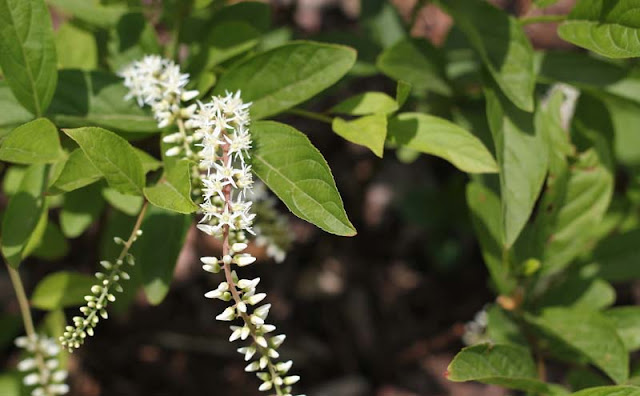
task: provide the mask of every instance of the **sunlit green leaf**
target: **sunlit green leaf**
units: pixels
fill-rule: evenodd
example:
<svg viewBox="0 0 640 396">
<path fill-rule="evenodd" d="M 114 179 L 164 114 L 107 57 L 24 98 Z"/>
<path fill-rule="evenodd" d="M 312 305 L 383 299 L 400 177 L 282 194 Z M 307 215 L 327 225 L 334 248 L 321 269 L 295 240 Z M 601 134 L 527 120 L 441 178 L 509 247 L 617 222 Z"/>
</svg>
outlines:
<svg viewBox="0 0 640 396">
<path fill-rule="evenodd" d="M 40 118 L 20 126 L 7 135 L 0 146 L 0 159 L 9 162 L 24 164 L 53 163 L 65 157 L 61 147 L 57 129 L 50 121 L 44 118 Z"/>
<path fill-rule="evenodd" d="M 444 119 L 421 113 L 401 113 L 389 121 L 389 135 L 395 143 L 428 154 L 434 155 L 445 159 L 461 170 L 470 173 L 494 173 L 498 170 L 497 165 L 491 154 L 478 138 L 455 124 Z"/>
<path fill-rule="evenodd" d="M 355 235 L 356 231 L 345 213 L 341 199 L 329 167 L 320 153 L 302 133 L 285 124 L 264 121 L 254 123 L 251 130 L 254 140 L 254 149 L 252 153 L 252 165 L 255 173 L 287 206 L 295 215 L 314 224 L 325 231 L 338 235 L 349 236 Z"/>
<path fill-rule="evenodd" d="M 530 319 L 552 342 L 557 342 L 574 351 L 584 356 L 593 364 L 603 371 L 617 383 L 622 383 L 628 378 L 629 370 L 629 359 L 626 349 L 612 322 L 598 312 L 561 308 L 550 308 L 543 311 L 541 315 Z"/>
<path fill-rule="evenodd" d="M 499 165 L 501 190 L 503 234 L 502 241 L 508 248 L 514 243 L 530 216 L 543 184 L 547 172 L 548 162 L 548 152 L 546 144 L 546 138 L 543 133 L 544 125 L 536 125 L 533 115 L 517 108 L 508 101 L 498 92 L 492 88 L 487 87 L 485 94 L 487 102 L 487 114 L 496 150 L 497 161 Z"/>
<path fill-rule="evenodd" d="M 56 87 L 57 77 L 56 52 L 50 15 L 43 0 L 0 0 L 0 9 L 0 63 L 7 82 L 19 102 L 32 113 L 38 116 L 43 115 L 49 105 Z"/>
<path fill-rule="evenodd" d="M 424 91 L 432 91 L 439 94 L 446 95 L 451 95 L 451 89 L 448 84 L 445 77 L 443 56 L 440 51 L 425 39 L 412 38 L 403 40 L 388 48 L 380 54 L 377 60 L 376 65 L 384 74 L 398 81 L 404 81 L 412 86 L 415 90 Z"/>
<path fill-rule="evenodd" d="M 532 47 L 528 39 L 517 20 L 506 12 L 485 1 L 447 0 L 442 3 L 451 13 L 458 27 L 463 31 L 471 45 L 480 56 L 491 75 L 507 98 L 513 102 L 520 109 L 530 112 L 534 109 L 533 91 L 535 86 L 534 63 L 534 55 Z"/>
<path fill-rule="evenodd" d="M 397 102 L 386 94 L 381 92 L 367 92 L 365 93 L 353 96 L 343 101 L 330 109 L 331 113 L 337 113 L 357 116 L 378 113 L 386 114 L 391 113 L 397 110 L 398 106 Z"/>
<path fill-rule="evenodd" d="M 615 307 L 604 312 L 605 317 L 611 321 L 628 351 L 632 352 L 640 349 L 640 307 L 634 306 L 628 306 L 624 307 Z"/>
<path fill-rule="evenodd" d="M 186 160 L 181 160 L 165 174 L 155 186 L 144 188 L 145 197 L 154 205 L 168 210 L 186 214 L 191 213 L 198 209 L 191 199 L 191 164 Z"/>
<path fill-rule="evenodd" d="M 383 158 L 384 143 L 387 135 L 387 117 L 383 114 L 373 114 L 375 115 L 364 116 L 350 121 L 346 121 L 338 117 L 334 118 L 332 125 L 333 131 L 337 134 L 350 142 L 364 146 L 368 148 L 377 156 Z"/>
<path fill-rule="evenodd" d="M 640 56 L 640 39 L 638 35 L 640 31 L 640 17 L 637 12 L 638 4 L 633 0 L 610 1 L 606 0 L 579 0 L 565 22 L 559 26 L 558 31 L 560 37 L 572 43 L 611 58 L 627 58 Z"/>
<path fill-rule="evenodd" d="M 65 191 L 72 191 L 93 183 L 97 181 L 103 177 L 102 173 L 95 167 L 85 154 L 82 149 L 78 148 L 70 154 L 60 174 L 52 185 L 54 190 Z"/>
<path fill-rule="evenodd" d="M 44 165 L 31 165 L 25 173 L 19 188 L 11 198 L 3 217 L 2 230 L 2 238 L 1 243 L 2 253 L 6 260 L 12 267 L 17 268 L 22 260 L 23 251 L 32 233 L 35 229 L 41 217 L 43 212 L 46 208 L 44 194 L 47 184 L 47 175 L 48 167 Z"/>
<path fill-rule="evenodd" d="M 527 349 L 512 345 L 497 345 L 481 344 L 465 348 L 457 354 L 447 369 L 447 378 L 454 382 L 474 381 L 503 386 L 508 388 L 543 394 L 562 394 L 561 388 L 553 386 L 539 380 L 537 374 L 536 365 Z"/>
<path fill-rule="evenodd" d="M 73 24 L 67 22 L 63 24 L 56 30 L 55 41 L 57 52 L 57 61 L 59 69 L 76 69 L 89 70 L 97 68 L 98 62 L 98 52 L 96 40 L 92 33 L 80 28 Z"/>
<path fill-rule="evenodd" d="M 142 190 L 144 186 L 144 174 L 141 162 L 133 147 L 125 140 L 112 132 L 105 129 L 92 127 L 73 129 L 67 129 L 63 131 L 78 144 L 89 160 L 103 175 L 111 187 L 124 194 L 131 194 L 142 195 Z"/>
<path fill-rule="evenodd" d="M 501 221 L 502 217 L 500 200 L 497 194 L 478 182 L 473 182 L 467 185 L 466 196 L 474 228 L 482 250 L 482 254 L 492 279 L 500 293 L 507 294 L 515 287 L 515 280 L 512 275 L 508 264 L 504 260 L 504 250 L 501 242 L 502 238 L 502 228 Z"/>
<path fill-rule="evenodd" d="M 294 42 L 256 55 L 238 63 L 221 76 L 214 90 L 214 94 L 223 94 L 228 91 L 242 90 L 242 97 L 245 102 L 252 102 L 251 114 L 254 119 L 264 118 L 286 110 L 312 97 L 332 85 L 348 72 L 355 62 L 356 54 L 350 47 L 310 42 Z"/>
<path fill-rule="evenodd" d="M 84 304 L 84 296 L 90 293 L 91 286 L 96 282 L 95 278 L 74 272 L 60 271 L 47 276 L 39 282 L 31 297 L 31 302 L 33 306 L 40 309 L 51 310 L 71 306 Z"/>
<path fill-rule="evenodd" d="M 104 188 L 102 191 L 102 195 L 106 202 L 113 207 L 129 216 L 137 216 L 142 207 L 144 200 L 143 196 L 123 194 L 112 188 Z"/>
</svg>

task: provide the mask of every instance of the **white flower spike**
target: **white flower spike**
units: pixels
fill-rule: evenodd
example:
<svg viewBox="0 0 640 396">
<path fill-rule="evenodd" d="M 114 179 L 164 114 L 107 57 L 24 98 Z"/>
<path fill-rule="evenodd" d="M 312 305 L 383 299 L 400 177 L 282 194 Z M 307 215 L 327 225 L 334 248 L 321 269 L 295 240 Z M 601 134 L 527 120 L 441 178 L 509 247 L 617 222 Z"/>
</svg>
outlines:
<svg viewBox="0 0 640 396">
<path fill-rule="evenodd" d="M 202 195 L 201 211 L 203 216 L 198 227 L 204 233 L 221 238 L 223 243 L 223 258 L 202 257 L 204 271 L 216 273 L 223 270 L 226 279 L 217 288 L 205 294 L 207 298 L 227 299 L 233 303 L 215 318 L 222 321 L 243 320 L 243 326 L 231 326 L 230 341 L 251 339 L 251 345 L 238 349 L 248 362 L 256 355 L 258 359 L 248 364 L 244 370 L 248 372 L 255 372 L 262 381 L 259 391 L 274 391 L 279 395 L 291 395 L 291 386 L 299 380 L 299 376 L 286 376 L 292 362 L 284 363 L 272 362 L 280 356 L 276 349 L 284 342 L 285 335 L 271 337 L 267 334 L 275 330 L 275 326 L 265 323 L 271 304 L 259 305 L 266 297 L 266 293 L 255 293 L 260 279 L 238 279 L 231 266 L 243 267 L 254 263 L 256 258 L 247 252 L 247 233 L 253 234 L 252 226 L 255 216 L 251 211 L 252 203 L 247 197 L 253 185 L 251 167 L 248 163 L 251 146 L 249 103 L 243 103 L 240 92 L 213 98 L 208 104 L 199 103 L 199 111 L 186 123 L 203 135 L 197 146 L 201 147 L 199 155 L 201 173 Z"/>
<path fill-rule="evenodd" d="M 67 394 L 69 391 L 69 387 L 65 382 L 68 374 L 67 371 L 59 368 L 60 363 L 59 358 L 60 349 L 54 339 L 38 335 L 17 337 L 15 344 L 26 351 L 26 357 L 21 361 L 17 365 L 18 370 L 24 374 L 23 380 L 23 384 L 28 387 L 34 387 L 31 391 L 31 396 L 54 396 Z"/>
</svg>

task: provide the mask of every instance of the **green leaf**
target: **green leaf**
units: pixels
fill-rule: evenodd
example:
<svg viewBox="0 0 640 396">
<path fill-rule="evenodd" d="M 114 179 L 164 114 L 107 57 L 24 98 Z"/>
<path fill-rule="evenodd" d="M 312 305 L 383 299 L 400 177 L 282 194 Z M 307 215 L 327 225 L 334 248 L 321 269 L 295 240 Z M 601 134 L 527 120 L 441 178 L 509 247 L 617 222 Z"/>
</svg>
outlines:
<svg viewBox="0 0 640 396">
<path fill-rule="evenodd" d="M 60 223 L 63 234 L 70 238 L 75 238 L 79 236 L 93 223 L 97 220 L 104 207 L 104 201 L 101 193 L 102 187 L 98 184 L 94 184 L 84 188 L 69 192 L 64 197 L 64 203 L 60 215 Z"/>
<path fill-rule="evenodd" d="M 51 310 L 84 304 L 84 296 L 90 293 L 91 286 L 96 282 L 93 277 L 74 272 L 62 271 L 49 275 L 40 281 L 36 287 L 31 297 L 31 303 L 36 308 L 47 310 Z"/>
<path fill-rule="evenodd" d="M 57 61 L 59 69 L 76 69 L 89 70 L 97 68 L 98 64 L 98 52 L 96 40 L 92 33 L 80 28 L 73 24 L 67 22 L 63 24 L 56 30 L 55 41 L 57 53 Z"/>
<path fill-rule="evenodd" d="M 18 101 L 28 110 L 37 116 L 43 115 L 51 100 L 56 87 L 57 77 L 56 52 L 54 43 L 52 25 L 48 10 L 43 0 L 0 0 L 0 56 L 0 64 L 6 80 Z"/>
<path fill-rule="evenodd" d="M 21 258 L 23 261 L 33 253 L 37 247 L 41 243 L 49 222 L 48 219 L 48 201 L 46 198 L 44 208 L 42 209 L 40 217 L 34 229 L 26 243 L 23 250 L 22 249 Z"/>
<path fill-rule="evenodd" d="M 540 61 L 539 74 L 542 81 L 546 81 L 550 80 L 565 82 L 581 88 L 601 88 L 612 87 L 624 81 L 629 73 L 627 69 L 622 66 L 601 58 L 597 58 L 590 53 L 559 51 L 549 51 L 540 54 L 539 63 Z"/>
<path fill-rule="evenodd" d="M 602 95 L 604 105 L 609 114 L 612 128 L 614 133 L 613 146 L 616 161 L 620 164 L 632 167 L 636 167 L 640 166 L 640 136 L 636 133 L 634 128 L 640 121 L 640 103 L 628 100 L 611 95 Z"/>
<path fill-rule="evenodd" d="M 444 119 L 421 113 L 402 113 L 389 121 L 389 136 L 398 144 L 428 154 L 434 155 L 449 161 L 460 170 L 471 173 L 497 173 L 497 165 L 491 154 L 477 137 L 453 123 Z"/>
<path fill-rule="evenodd" d="M 97 126 L 121 132 L 128 132 L 134 134 L 158 133 L 157 123 L 149 111 L 141 108 L 132 102 L 123 100 L 128 91 L 121 79 L 112 74 L 100 71 L 86 72 L 75 70 L 64 70 L 60 72 L 58 86 L 48 113 L 56 125 L 61 128 L 72 127 Z"/>
<path fill-rule="evenodd" d="M 616 329 L 627 350 L 630 352 L 640 349 L 640 307 L 634 306 L 626 306 L 624 307 L 615 307 L 604 312 L 605 317 L 611 322 Z"/>
<path fill-rule="evenodd" d="M 23 386 L 21 378 L 22 378 L 22 374 L 18 372 L 12 374 L 10 373 L 5 373 L 0 376 L 0 393 L 4 396 L 25 396 L 29 394 L 24 386 Z"/>
<path fill-rule="evenodd" d="M 7 136 L 0 146 L 0 160 L 22 164 L 29 164 L 52 163 L 64 158 L 64 153 L 61 147 L 56 127 L 48 120 L 44 118 L 40 118 L 18 127 L 11 132 Z"/>
<path fill-rule="evenodd" d="M 480 56 L 491 75 L 506 97 L 522 110 L 530 112 L 534 110 L 533 92 L 535 87 L 534 60 L 534 54 L 530 42 L 516 19 L 486 1 L 448 0 L 443 4 L 450 12 L 459 28 L 463 31 L 473 48 Z"/>
<path fill-rule="evenodd" d="M 601 279 L 596 278 L 584 271 L 576 272 L 572 271 L 568 273 L 566 278 L 556 282 L 546 289 L 539 300 L 535 303 L 537 307 L 562 307 L 586 310 L 601 310 L 613 304 L 616 296 L 615 289 L 607 282 Z"/>
<path fill-rule="evenodd" d="M 638 4 L 632 0 L 613 1 L 601 0 L 579 0 L 565 22 L 558 27 L 558 33 L 561 38 L 574 44 L 610 58 L 627 58 L 640 56 L 640 40 L 637 36 L 640 32 L 640 17 L 637 13 Z"/>
<path fill-rule="evenodd" d="M 141 162 L 133 147 L 125 140 L 112 132 L 101 128 L 91 127 L 73 129 L 67 129 L 63 131 L 78 144 L 89 160 L 103 175 L 111 187 L 124 194 L 142 195 L 142 190 L 144 186 L 144 174 Z"/>
<path fill-rule="evenodd" d="M 402 18 L 398 13 L 398 11 L 394 5 L 384 0 L 369 0 L 361 3 L 361 13 L 360 20 L 366 34 L 370 38 L 383 48 L 387 48 L 407 36 Z"/>
<path fill-rule="evenodd" d="M 137 216 L 141 210 L 144 200 L 143 196 L 123 194 L 112 188 L 104 188 L 102 191 L 103 198 L 113 207 L 129 216 Z"/>
<path fill-rule="evenodd" d="M 412 86 L 408 83 L 400 79 L 397 83 L 396 95 L 395 99 L 399 108 L 401 108 L 406 102 L 412 90 Z"/>
<path fill-rule="evenodd" d="M 70 154 L 60 174 L 53 184 L 53 190 L 70 191 L 80 188 L 93 183 L 97 181 L 103 177 L 101 172 L 95 167 L 82 150 L 79 147 Z"/>
<path fill-rule="evenodd" d="M 482 255 L 494 283 L 499 292 L 506 295 L 510 293 L 516 285 L 515 280 L 510 272 L 509 265 L 503 259 L 502 234 L 501 217 L 502 217 L 500 200 L 496 193 L 478 182 L 472 182 L 467 185 L 466 195 L 473 225 L 482 250 Z"/>
<path fill-rule="evenodd" d="M 2 182 L 2 186 L 4 194 L 8 197 L 14 194 L 17 192 L 27 167 L 19 166 L 11 166 L 6 169 Z"/>
<path fill-rule="evenodd" d="M 44 165 L 31 165 L 25 173 L 18 190 L 11 198 L 3 217 L 1 247 L 2 253 L 6 260 L 12 267 L 17 268 L 20 264 L 25 247 L 37 225 L 43 213 L 46 209 L 44 194 L 47 184 L 47 175 L 48 167 Z"/>
<path fill-rule="evenodd" d="M 287 206 L 295 215 L 330 233 L 345 236 L 355 236 L 356 231 L 345 213 L 341 199 L 329 167 L 319 151 L 315 148 L 304 134 L 289 126 L 281 123 L 265 121 L 252 124 L 252 135 L 254 139 L 254 148 L 252 156 L 253 171 Z"/>
<path fill-rule="evenodd" d="M 4 136 L 15 128 L 33 119 L 33 115 L 25 109 L 22 106 L 17 100 L 5 80 L 0 80 L 0 109 L 3 109 L 0 113 L 0 142 Z"/>
<path fill-rule="evenodd" d="M 424 91 L 431 91 L 443 95 L 451 95 L 451 89 L 445 76 L 443 56 L 438 49 L 425 39 L 413 38 L 409 38 L 399 42 L 383 51 L 378 58 L 376 62 L 377 68 L 389 77 L 397 81 L 404 81 L 412 86 L 415 90 Z"/>
<path fill-rule="evenodd" d="M 156 158 L 144 151 L 135 147 L 134 146 L 134 150 L 141 162 L 142 167 L 145 174 L 149 172 L 154 171 L 162 167 L 162 162 L 156 159 Z"/>
<path fill-rule="evenodd" d="M 67 325 L 67 319 L 63 309 L 57 309 L 47 313 L 40 323 L 36 331 L 41 334 L 44 333 L 55 340 L 58 340 L 63 334 Z M 67 350 L 61 349 L 56 359 L 59 361 L 59 369 L 68 370 L 68 361 L 71 353 Z"/>
<path fill-rule="evenodd" d="M 532 323 L 539 327 L 546 335 L 558 341 L 568 348 L 575 351 L 588 358 L 588 360 L 604 372 L 617 383 L 623 383 L 629 376 L 629 358 L 624 345 L 612 323 L 598 312 L 559 308 L 550 308 L 543 311 L 539 317 L 529 319 Z"/>
<path fill-rule="evenodd" d="M 381 92 L 366 92 L 366 93 L 355 95 L 343 101 L 332 108 L 331 108 L 330 112 L 357 116 L 373 114 L 377 113 L 386 114 L 394 112 L 398 109 L 398 103 L 386 94 Z"/>
<path fill-rule="evenodd" d="M 455 357 L 447 369 L 448 379 L 455 382 L 476 381 L 529 392 L 551 394 L 555 392 L 561 392 L 557 388 L 538 380 L 536 366 L 528 350 L 524 348 L 512 345 L 498 345 L 481 344 L 462 349 Z"/>
<path fill-rule="evenodd" d="M 487 103 L 487 115 L 494 142 L 500 173 L 501 196 L 502 206 L 502 241 L 508 248 L 514 243 L 530 216 L 543 184 L 547 170 L 548 158 L 546 140 L 543 133 L 544 125 L 536 125 L 533 115 L 519 109 L 514 106 L 492 88 L 488 87 L 485 91 Z"/>
<path fill-rule="evenodd" d="M 611 235 L 604 239 L 598 244 L 593 252 L 593 259 L 598 269 L 598 276 L 613 282 L 620 282 L 632 280 L 640 278 L 640 266 L 637 265 L 640 261 L 640 249 L 637 248 L 640 241 L 640 230 L 635 229 L 623 233 Z"/>
<path fill-rule="evenodd" d="M 271 25 L 271 19 L 270 7 L 268 4 L 256 1 L 245 1 L 237 3 L 226 5 L 215 12 L 211 17 L 209 13 L 193 13 L 184 25 L 181 34 L 181 39 L 186 43 L 192 44 L 196 43 L 199 44 L 203 42 L 203 37 L 207 37 L 211 30 L 227 21 L 242 22 L 249 24 L 262 33 L 266 33 L 269 29 Z"/>
<path fill-rule="evenodd" d="M 251 115 L 254 119 L 264 118 L 286 110 L 316 95 L 336 82 L 349 71 L 356 59 L 355 51 L 349 47 L 311 42 L 295 42 L 256 55 L 238 63 L 221 76 L 214 90 L 214 94 L 222 94 L 226 91 L 242 90 L 242 99 L 246 102 L 252 102 Z"/>
<path fill-rule="evenodd" d="M 157 305 L 161 303 L 169 290 L 170 285 L 179 254 L 182 248 L 188 230 L 191 224 L 191 217 L 155 207 L 150 207 L 144 220 L 142 226 L 144 233 L 133 247 L 132 252 L 136 258 L 137 266 L 140 273 L 140 280 L 143 286 L 147 298 L 152 305 Z"/>
<path fill-rule="evenodd" d="M 491 341 L 500 344 L 506 344 L 528 348 L 528 342 L 525 336 L 522 332 L 512 313 L 503 309 L 498 304 L 493 304 L 486 310 L 487 318 L 487 335 Z"/>
<path fill-rule="evenodd" d="M 115 26 L 123 14 L 127 13 L 127 6 L 123 4 L 102 5 L 99 1 L 93 0 L 47 0 L 47 2 L 64 13 L 68 14 L 89 25 L 99 28 L 107 28 Z"/>
<path fill-rule="evenodd" d="M 367 147 L 377 156 L 382 158 L 387 132 L 387 117 L 383 114 L 376 114 L 358 118 L 350 121 L 346 121 L 338 117 L 334 118 L 332 124 L 332 128 L 335 133 L 347 140 L 353 143 Z"/>
<path fill-rule="evenodd" d="M 541 210 L 535 223 L 541 248 L 543 260 L 543 272 L 556 272 L 567 266 L 572 260 L 587 249 L 593 238 L 592 231 L 602 220 L 611 200 L 614 184 L 614 177 L 610 170 L 605 167 L 594 150 L 589 150 L 579 156 L 574 164 L 565 164 L 566 170 L 549 179 L 546 190 L 540 205 Z"/>
<path fill-rule="evenodd" d="M 566 375 L 566 380 L 572 389 L 576 391 L 587 388 L 610 385 L 610 381 L 607 377 L 603 375 L 591 368 L 582 366 L 583 367 L 572 368 Z"/>
<path fill-rule="evenodd" d="M 601 387 L 589 388 L 572 394 L 571 396 L 640 396 L 640 387 L 630 386 L 603 386 Z"/>
<path fill-rule="evenodd" d="M 63 234 L 55 223 L 48 221 L 42 236 L 32 253 L 36 257 L 41 259 L 50 261 L 59 259 L 65 257 L 69 251 L 69 245 Z"/>
<path fill-rule="evenodd" d="M 198 206 L 194 204 L 191 198 L 191 164 L 186 159 L 178 162 L 167 172 L 155 186 L 145 188 L 144 191 L 145 196 L 149 202 L 158 207 L 177 212 L 188 214 L 197 210 Z"/>
<path fill-rule="evenodd" d="M 204 39 L 203 51 L 202 55 L 204 58 L 205 68 L 208 69 L 245 52 L 256 46 L 263 32 L 256 28 L 251 21 L 237 20 L 227 20 L 214 24 L 208 34 Z M 229 32 L 235 32 L 230 35 Z"/>
<path fill-rule="evenodd" d="M 107 60 L 112 70 L 118 71 L 133 61 L 141 59 L 145 55 L 159 53 L 161 49 L 154 28 L 148 23 L 142 13 L 129 13 L 122 16 L 118 21 L 115 27 L 109 31 L 109 38 L 107 42 L 108 57 Z"/>
</svg>

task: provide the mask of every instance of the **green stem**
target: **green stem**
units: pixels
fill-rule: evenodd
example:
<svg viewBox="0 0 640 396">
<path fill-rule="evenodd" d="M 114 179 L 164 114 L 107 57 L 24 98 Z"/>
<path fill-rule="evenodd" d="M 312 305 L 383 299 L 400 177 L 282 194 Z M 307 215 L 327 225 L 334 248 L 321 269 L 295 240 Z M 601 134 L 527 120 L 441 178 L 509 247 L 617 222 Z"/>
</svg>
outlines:
<svg viewBox="0 0 640 396">
<path fill-rule="evenodd" d="M 519 20 L 520 25 L 523 26 L 531 24 L 542 23 L 556 23 L 565 21 L 567 19 L 567 15 L 540 15 L 536 16 L 526 17 L 521 17 Z"/>
<path fill-rule="evenodd" d="M 5 263 L 14 289 L 18 302 L 26 334 L 29 340 L 36 340 L 36 334 L 28 299 L 20 276 L 18 270 Z M 39 373 L 43 373 L 47 371 L 44 358 L 39 348 L 36 348 L 34 352 L 34 356 Z"/>
<path fill-rule="evenodd" d="M 310 111 L 294 108 L 287 110 L 287 113 L 319 121 L 331 124 L 333 122 L 333 118 L 322 114 Z"/>
<path fill-rule="evenodd" d="M 30 310 L 28 299 L 26 296 L 25 290 L 18 271 L 9 265 L 7 263 L 7 267 L 12 284 L 17 298 L 21 313 L 24 324 L 26 334 L 31 338 L 35 336 L 35 330 Z"/>
</svg>

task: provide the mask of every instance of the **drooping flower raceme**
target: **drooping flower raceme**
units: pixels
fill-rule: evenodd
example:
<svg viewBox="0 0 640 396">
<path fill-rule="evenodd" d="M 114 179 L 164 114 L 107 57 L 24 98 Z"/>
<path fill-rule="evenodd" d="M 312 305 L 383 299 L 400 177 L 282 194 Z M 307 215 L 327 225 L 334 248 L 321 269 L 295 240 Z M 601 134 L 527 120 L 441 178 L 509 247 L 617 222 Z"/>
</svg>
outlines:
<svg viewBox="0 0 640 396">
<path fill-rule="evenodd" d="M 62 336 L 59 339 L 62 346 L 71 352 L 81 346 L 87 337 L 94 335 L 94 330 L 101 318 L 106 320 L 108 317 L 107 308 L 108 304 L 116 300 L 115 292 L 123 292 L 121 281 L 131 279 L 128 273 L 125 269 L 125 263 L 131 266 L 135 265 L 135 258 L 128 251 L 131 246 L 143 232 L 139 229 L 132 234 L 128 242 L 119 237 L 114 237 L 114 242 L 123 246 L 122 252 L 115 262 L 105 261 L 99 262 L 104 269 L 104 272 L 96 272 L 95 275 L 98 283 L 91 287 L 91 294 L 85 295 L 86 305 L 80 308 L 82 316 L 76 316 L 72 318 L 74 326 L 66 326 Z"/>
<path fill-rule="evenodd" d="M 124 85 L 129 88 L 129 92 L 125 99 L 135 98 L 139 106 L 150 105 L 160 128 L 166 127 L 181 119 L 187 119 L 192 116 L 196 109 L 195 105 L 183 107 L 183 102 L 187 102 L 199 95 L 197 90 L 189 90 L 185 88 L 189 80 L 189 75 L 181 73 L 180 67 L 172 61 L 156 55 L 147 55 L 142 60 L 133 62 L 123 69 L 119 74 L 124 80 Z"/>
<path fill-rule="evenodd" d="M 124 78 L 124 85 L 130 90 L 124 99 L 135 99 L 139 106 L 151 106 L 160 128 L 177 127 L 177 131 L 170 132 L 163 137 L 163 142 L 168 146 L 164 155 L 171 157 L 179 156 L 195 163 L 200 162 L 202 155 L 208 156 L 206 151 L 198 149 L 206 131 L 210 128 L 210 120 L 215 119 L 214 107 L 200 103 L 189 103 L 198 96 L 198 91 L 185 89 L 189 75 L 181 72 L 179 66 L 172 61 L 155 55 L 147 55 L 142 60 L 132 62 L 118 74 Z M 260 219 L 255 228 L 257 234 L 256 243 L 260 246 L 265 246 L 267 255 L 279 262 L 283 261 L 292 238 L 285 218 L 274 208 L 273 199 L 259 182 L 252 196 L 253 206 L 256 212 L 260 214 Z M 201 176 L 202 170 L 195 166 L 192 170 L 192 199 L 199 204 L 202 200 L 201 194 L 203 186 Z M 249 143 L 249 134 L 242 134 L 234 143 L 230 150 L 234 159 L 238 156 L 237 152 Z M 239 101 L 239 96 L 226 102 Z M 246 112 L 242 116 L 249 117 Z M 172 111 L 165 111 L 168 107 Z M 238 118 L 237 122 L 244 122 Z"/>
<path fill-rule="evenodd" d="M 263 391 L 273 391 L 278 395 L 291 395 L 291 386 L 299 380 L 298 376 L 288 374 L 292 361 L 276 363 L 275 359 L 279 358 L 278 348 L 284 341 L 285 335 L 270 335 L 277 329 L 273 325 L 266 323 L 271 304 L 261 304 L 267 295 L 256 291 L 261 278 L 249 279 L 240 279 L 231 266 L 243 267 L 251 264 L 257 259 L 245 251 L 247 247 L 247 233 L 254 234 L 252 226 L 255 215 L 251 213 L 252 202 L 246 199 L 253 184 L 251 167 L 248 163 L 251 140 L 249 129 L 249 103 L 243 103 L 239 92 L 221 97 L 213 97 L 211 102 L 199 105 L 200 109 L 189 122 L 202 136 L 199 155 L 202 172 L 202 218 L 197 227 L 205 233 L 222 239 L 223 247 L 222 257 L 202 257 L 203 270 L 213 273 L 224 272 L 225 280 L 217 288 L 206 293 L 205 297 L 230 302 L 230 306 L 215 318 L 222 321 L 242 320 L 242 325 L 232 325 L 230 341 L 249 340 L 250 344 L 237 349 L 250 362 L 244 369 L 249 372 L 255 372 L 262 383 L 259 389 Z"/>
<path fill-rule="evenodd" d="M 199 93 L 184 90 L 189 76 L 181 73 L 178 66 L 171 61 L 154 56 L 147 56 L 142 60 L 133 63 L 121 72 L 130 91 L 128 98 L 135 98 L 140 106 L 150 105 L 160 128 L 177 126 L 178 130 L 163 136 L 163 142 L 170 146 L 165 152 L 165 156 L 179 156 L 200 164 L 192 168 L 192 192 L 194 200 L 200 204 L 202 217 L 198 227 L 202 231 L 223 240 L 223 257 L 202 257 L 203 270 L 213 273 L 224 272 L 225 280 L 204 296 L 233 303 L 216 318 L 225 321 L 243 320 L 242 326 L 231 326 L 231 341 L 250 340 L 250 344 L 237 349 L 247 361 L 255 360 L 246 366 L 246 371 L 255 372 L 262 383 L 259 390 L 275 392 L 278 396 L 291 396 L 291 386 L 299 380 L 298 376 L 287 374 L 292 365 L 291 361 L 276 363 L 278 347 L 284 342 L 285 335 L 271 336 L 276 327 L 265 322 L 270 308 L 269 304 L 260 305 L 267 295 L 256 291 L 260 279 L 240 279 L 231 266 L 248 266 L 256 260 L 247 252 L 247 233 L 254 235 L 253 224 L 255 217 L 251 210 L 255 206 L 249 198 L 256 199 L 259 213 L 266 213 L 267 221 L 255 228 L 266 233 L 275 229 L 277 236 L 258 235 L 257 242 L 267 246 L 267 254 L 279 261 L 284 259 L 286 247 L 290 240 L 285 223 L 279 216 L 272 204 L 258 194 L 251 194 L 254 183 L 248 158 L 251 147 L 249 104 L 243 103 L 239 92 L 221 97 L 215 97 L 208 103 L 187 104 Z"/>
<path fill-rule="evenodd" d="M 67 375 L 67 371 L 59 368 L 59 357 L 60 349 L 54 339 L 33 334 L 35 335 L 18 337 L 15 341 L 16 346 L 20 347 L 26 351 L 26 357 L 18 363 L 17 367 L 20 372 L 24 373 L 23 382 L 25 386 L 32 387 L 31 396 L 50 396 L 63 395 L 69 393 L 69 387 L 65 382 Z"/>
</svg>

